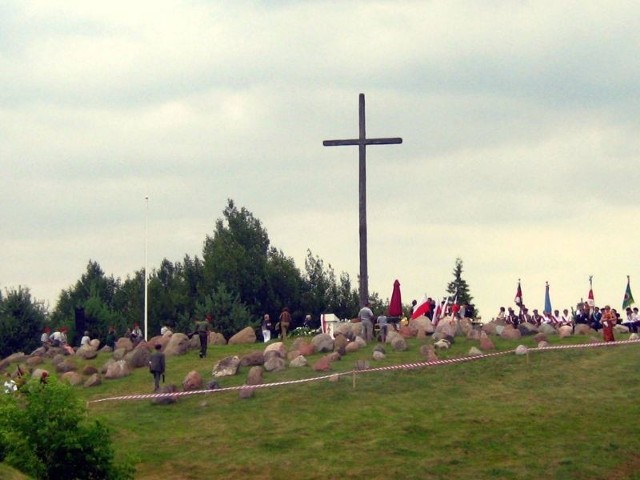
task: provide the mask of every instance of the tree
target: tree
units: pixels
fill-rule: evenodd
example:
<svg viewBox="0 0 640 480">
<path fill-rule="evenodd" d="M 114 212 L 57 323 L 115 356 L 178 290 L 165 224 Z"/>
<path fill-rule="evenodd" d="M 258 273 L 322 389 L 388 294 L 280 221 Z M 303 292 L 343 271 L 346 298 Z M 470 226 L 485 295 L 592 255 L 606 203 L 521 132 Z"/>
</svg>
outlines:
<svg viewBox="0 0 640 480">
<path fill-rule="evenodd" d="M 134 468 L 129 460 L 116 461 L 109 431 L 101 422 L 87 420 L 85 407 L 70 386 L 59 383 L 54 377 L 46 384 L 40 384 L 39 380 L 33 379 L 17 392 L 0 396 L 0 460 L 37 479 L 91 479 L 124 480 L 133 478 Z"/>
<path fill-rule="evenodd" d="M 29 353 L 40 346 L 40 335 L 44 327 L 48 312 L 42 304 L 32 299 L 30 292 L 28 288 L 19 287 L 18 289 L 6 290 L 4 297 L 0 291 L 0 336 L 0 359 L 18 351 Z"/>
<path fill-rule="evenodd" d="M 232 200 L 228 198 L 228 204 L 223 213 L 224 219 L 217 219 L 213 236 L 207 236 L 203 248 L 204 276 L 204 286 L 203 291 L 211 291 L 223 283 L 230 293 L 239 295 L 241 301 L 248 305 L 252 313 L 257 316 L 264 309 L 267 297 L 266 269 L 269 247 L 269 239 L 266 231 L 259 220 L 255 218 L 251 212 L 244 208 L 238 209 Z"/>
<path fill-rule="evenodd" d="M 456 258 L 453 272 L 454 280 L 449 283 L 447 287 L 447 292 L 456 298 L 459 305 L 472 305 L 473 297 L 470 295 L 468 283 L 462 278 L 463 266 L 462 258 Z"/>
<path fill-rule="evenodd" d="M 212 314 L 213 318 L 213 329 L 223 334 L 225 338 L 229 338 L 242 329 L 248 326 L 256 327 L 260 321 L 256 318 L 252 323 L 252 316 L 246 305 L 241 302 L 238 293 L 234 294 L 228 291 L 224 284 L 220 284 L 218 288 L 196 305 L 196 316 L 200 319 L 205 318 L 207 314 Z M 191 330 L 194 328 L 191 324 Z"/>
</svg>

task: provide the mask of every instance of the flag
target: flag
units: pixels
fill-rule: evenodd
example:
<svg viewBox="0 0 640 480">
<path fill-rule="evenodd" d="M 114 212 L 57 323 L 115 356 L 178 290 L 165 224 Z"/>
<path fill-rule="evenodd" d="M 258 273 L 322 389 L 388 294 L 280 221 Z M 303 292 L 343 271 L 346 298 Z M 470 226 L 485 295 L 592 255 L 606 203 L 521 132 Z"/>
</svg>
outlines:
<svg viewBox="0 0 640 480">
<path fill-rule="evenodd" d="M 517 291 L 515 296 L 514 301 L 517 306 L 522 307 L 523 305 L 523 299 L 520 281 L 518 281 Z"/>
<path fill-rule="evenodd" d="M 420 317 L 427 314 L 430 311 L 431 307 L 430 303 L 428 302 L 428 298 L 426 294 L 425 294 L 420 304 L 416 305 L 412 314 L 411 317 L 412 320 Z"/>
<path fill-rule="evenodd" d="M 590 308 L 593 308 L 595 305 L 594 296 L 592 286 L 592 276 L 590 276 L 589 279 L 590 285 L 590 289 L 588 294 L 587 303 Z"/>
<path fill-rule="evenodd" d="M 434 327 L 438 324 L 440 318 L 443 314 L 444 313 L 444 309 L 439 299 L 436 299 L 436 309 L 433 316 L 432 323 Z"/>
<path fill-rule="evenodd" d="M 545 290 L 545 294 L 544 311 L 550 314 L 553 312 L 551 304 L 549 286 L 548 281 L 546 284 Z"/>
<path fill-rule="evenodd" d="M 631 277 L 627 276 L 627 284 L 624 296 L 622 307 L 622 309 L 625 309 L 631 305 L 635 303 L 635 302 L 632 295 L 630 287 L 630 278 Z"/>
</svg>

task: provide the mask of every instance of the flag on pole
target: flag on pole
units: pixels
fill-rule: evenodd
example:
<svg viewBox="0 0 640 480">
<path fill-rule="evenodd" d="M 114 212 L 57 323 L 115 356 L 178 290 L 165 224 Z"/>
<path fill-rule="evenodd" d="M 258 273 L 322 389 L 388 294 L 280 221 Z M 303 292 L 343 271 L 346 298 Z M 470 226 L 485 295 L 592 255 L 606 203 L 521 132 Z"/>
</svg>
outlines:
<svg viewBox="0 0 640 480">
<path fill-rule="evenodd" d="M 428 298 L 426 294 L 425 294 L 420 304 L 416 305 L 416 306 L 411 316 L 412 320 L 420 317 L 427 314 L 430 311 L 431 307 L 430 303 L 428 302 Z"/>
<path fill-rule="evenodd" d="M 630 277 L 631 276 L 627 275 L 627 284 L 626 288 L 622 305 L 622 309 L 625 309 L 631 305 L 635 303 L 635 302 L 632 295 L 630 287 Z"/>
<path fill-rule="evenodd" d="M 520 307 L 524 306 L 523 305 L 523 298 L 520 281 L 519 279 L 516 294 L 514 300 L 515 304 Z"/>
<path fill-rule="evenodd" d="M 589 276 L 590 289 L 588 295 L 587 301 L 587 305 L 592 309 L 594 308 L 595 304 L 593 291 L 592 286 L 592 280 L 593 276 Z"/>
<path fill-rule="evenodd" d="M 544 312 L 551 314 L 553 312 L 550 297 L 549 285 L 546 281 L 545 293 Z"/>
</svg>

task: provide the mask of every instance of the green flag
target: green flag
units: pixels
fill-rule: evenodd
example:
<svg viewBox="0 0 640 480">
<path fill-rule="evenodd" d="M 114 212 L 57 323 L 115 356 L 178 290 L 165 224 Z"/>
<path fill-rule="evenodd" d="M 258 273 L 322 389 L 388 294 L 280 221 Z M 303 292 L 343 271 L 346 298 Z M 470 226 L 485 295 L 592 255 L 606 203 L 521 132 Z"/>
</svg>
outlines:
<svg viewBox="0 0 640 480">
<path fill-rule="evenodd" d="M 631 277 L 627 276 L 627 284 L 622 306 L 622 309 L 625 309 L 631 305 L 635 303 L 632 294 L 630 287 L 630 278 Z"/>
</svg>

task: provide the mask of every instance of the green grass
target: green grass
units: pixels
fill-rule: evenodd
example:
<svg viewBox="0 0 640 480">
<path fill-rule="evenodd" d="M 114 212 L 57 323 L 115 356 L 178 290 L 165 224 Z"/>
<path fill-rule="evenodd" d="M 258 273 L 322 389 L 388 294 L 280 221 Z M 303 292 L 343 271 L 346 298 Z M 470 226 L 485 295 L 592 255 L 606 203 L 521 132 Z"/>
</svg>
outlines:
<svg viewBox="0 0 640 480">
<path fill-rule="evenodd" d="M 416 479 L 640 479 L 640 405 L 640 344 L 611 347 L 534 352 L 526 356 L 505 355 L 451 365 L 379 372 L 365 372 L 341 377 L 338 382 L 322 381 L 256 390 L 254 398 L 241 401 L 235 391 L 184 397 L 171 406 L 153 406 L 148 400 L 90 403 L 87 412 L 112 427 L 118 455 L 133 454 L 137 464 L 137 479 L 261 478 L 266 479 L 328 479 L 393 478 Z M 206 360 L 199 360 L 195 351 L 167 359 L 167 382 L 179 385 L 189 369 L 196 369 L 208 380 L 213 362 L 226 356 L 264 348 L 262 344 L 246 346 L 215 346 Z M 97 388 L 77 390 L 88 401 L 116 395 L 151 392 L 152 377 L 145 369 L 138 369 L 127 379 L 107 381 Z M 372 367 L 404 364 L 423 360 L 418 353 L 419 345 L 430 340 L 412 339 L 406 352 L 394 352 L 387 347 L 387 358 L 381 362 L 370 361 L 373 345 L 333 363 L 334 372 L 350 372 L 358 359 L 368 359 Z M 265 383 L 320 376 L 310 368 L 290 369 L 265 375 Z M 475 342 L 457 339 L 451 350 L 439 353 L 440 358 L 462 357 Z M 243 368 L 237 376 L 218 380 L 222 387 L 243 385 L 248 368 Z M 531 337 L 514 343 L 494 338 L 498 351 L 511 350 L 520 343 L 534 347 Z M 586 342 L 585 336 L 566 339 L 551 338 L 551 345 Z M 88 362 L 100 366 L 107 357 Z M 310 364 L 321 355 L 312 356 Z"/>
</svg>

